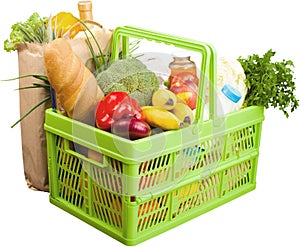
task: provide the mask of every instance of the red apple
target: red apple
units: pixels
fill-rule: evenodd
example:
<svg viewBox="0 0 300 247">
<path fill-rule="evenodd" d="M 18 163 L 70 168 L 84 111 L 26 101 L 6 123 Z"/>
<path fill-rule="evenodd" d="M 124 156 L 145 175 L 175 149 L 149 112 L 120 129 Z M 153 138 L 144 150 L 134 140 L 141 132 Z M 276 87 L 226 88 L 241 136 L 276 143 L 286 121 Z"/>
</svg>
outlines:
<svg viewBox="0 0 300 247">
<path fill-rule="evenodd" d="M 181 72 L 177 74 L 176 75 L 171 77 L 170 80 L 170 85 L 171 85 L 179 81 L 180 82 L 189 81 L 195 83 L 196 86 L 198 86 L 199 82 L 199 80 L 197 76 L 190 72 Z"/>
<path fill-rule="evenodd" d="M 197 98 L 194 93 L 190 92 L 181 92 L 183 93 L 178 93 L 177 96 L 178 97 L 182 100 L 193 110 L 196 108 Z"/>
<path fill-rule="evenodd" d="M 198 89 L 195 83 L 191 82 L 193 81 L 185 80 L 187 81 L 178 81 L 174 83 L 170 86 L 169 90 L 176 94 L 177 96 L 178 97 L 188 105 L 192 110 L 196 108 L 196 105 L 198 93 Z"/>
</svg>

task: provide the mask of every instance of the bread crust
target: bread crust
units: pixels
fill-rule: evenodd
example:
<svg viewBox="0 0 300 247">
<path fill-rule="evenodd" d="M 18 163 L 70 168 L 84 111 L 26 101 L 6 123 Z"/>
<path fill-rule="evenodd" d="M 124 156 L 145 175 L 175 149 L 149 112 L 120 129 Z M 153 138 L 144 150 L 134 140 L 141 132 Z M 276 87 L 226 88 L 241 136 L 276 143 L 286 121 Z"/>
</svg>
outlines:
<svg viewBox="0 0 300 247">
<path fill-rule="evenodd" d="M 104 96 L 98 85 L 95 77 L 84 64 L 80 58 L 74 53 L 71 46 L 67 40 L 63 38 L 57 38 L 44 47 L 44 59 L 47 75 L 50 83 L 54 90 L 59 101 L 69 117 L 85 122 L 91 122 L 90 118 L 93 113 L 95 106 L 100 100 Z"/>
</svg>

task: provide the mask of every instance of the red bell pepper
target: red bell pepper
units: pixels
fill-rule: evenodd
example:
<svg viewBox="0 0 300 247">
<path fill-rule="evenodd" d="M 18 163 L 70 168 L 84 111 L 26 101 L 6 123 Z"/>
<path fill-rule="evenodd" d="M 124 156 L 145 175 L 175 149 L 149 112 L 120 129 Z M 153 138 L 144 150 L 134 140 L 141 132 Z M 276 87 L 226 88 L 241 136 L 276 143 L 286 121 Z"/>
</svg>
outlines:
<svg viewBox="0 0 300 247">
<path fill-rule="evenodd" d="M 112 92 L 107 95 L 97 104 L 96 109 L 95 118 L 97 127 L 103 130 L 110 130 L 113 123 L 118 120 L 122 118 L 131 118 L 133 117 L 139 120 L 145 121 L 145 119 L 140 106 L 138 102 L 134 99 L 130 97 L 127 93 L 123 92 Z"/>
</svg>

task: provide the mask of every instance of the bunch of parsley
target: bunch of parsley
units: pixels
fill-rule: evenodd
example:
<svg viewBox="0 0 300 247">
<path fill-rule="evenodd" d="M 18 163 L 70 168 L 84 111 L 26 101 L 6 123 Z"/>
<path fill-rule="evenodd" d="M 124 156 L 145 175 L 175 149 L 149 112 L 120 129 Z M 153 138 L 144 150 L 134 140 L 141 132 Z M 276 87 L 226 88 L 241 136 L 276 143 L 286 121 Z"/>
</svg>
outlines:
<svg viewBox="0 0 300 247">
<path fill-rule="evenodd" d="M 257 105 L 267 108 L 271 107 L 278 108 L 284 113 L 286 117 L 289 117 L 289 112 L 293 112 L 299 106 L 299 102 L 295 95 L 295 91 L 296 87 L 294 81 L 294 63 L 290 60 L 284 60 L 280 62 L 274 62 L 270 60 L 276 53 L 270 49 L 261 57 L 256 54 L 251 55 L 246 58 L 239 57 L 238 60 L 241 64 L 244 70 L 246 77 L 245 81 L 248 91 L 244 102 L 244 106 Z"/>
</svg>

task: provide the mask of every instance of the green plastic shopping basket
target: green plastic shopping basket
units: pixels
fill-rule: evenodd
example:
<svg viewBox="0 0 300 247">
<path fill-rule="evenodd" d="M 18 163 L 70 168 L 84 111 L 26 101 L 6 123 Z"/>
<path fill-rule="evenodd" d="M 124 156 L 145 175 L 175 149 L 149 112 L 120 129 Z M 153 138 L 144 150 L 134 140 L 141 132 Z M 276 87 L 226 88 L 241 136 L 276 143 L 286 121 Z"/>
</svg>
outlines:
<svg viewBox="0 0 300 247">
<path fill-rule="evenodd" d="M 202 58 L 201 66 L 200 83 L 207 79 L 210 83 L 209 112 L 209 120 L 203 121 L 204 107 L 199 96 L 197 104 L 195 122 L 189 126 L 178 130 L 167 131 L 142 139 L 131 141 L 66 117 L 50 109 L 46 111 L 45 127 L 47 142 L 50 188 L 50 202 L 127 245 L 135 245 L 183 223 L 255 189 L 260 140 L 264 111 L 263 107 L 251 106 L 226 115 L 222 118 L 216 118 L 216 97 L 214 88 L 216 81 L 216 53 L 209 44 L 161 33 L 154 32 L 132 27 L 119 27 L 115 29 L 112 44 L 112 60 L 118 59 L 120 43 L 122 41 L 122 51 L 125 56 L 129 53 L 129 38 L 146 39 L 200 53 Z M 88 150 L 96 151 L 100 159 L 94 160 L 88 154 Z M 205 87 L 199 83 L 199 95 L 204 97 Z"/>
</svg>

